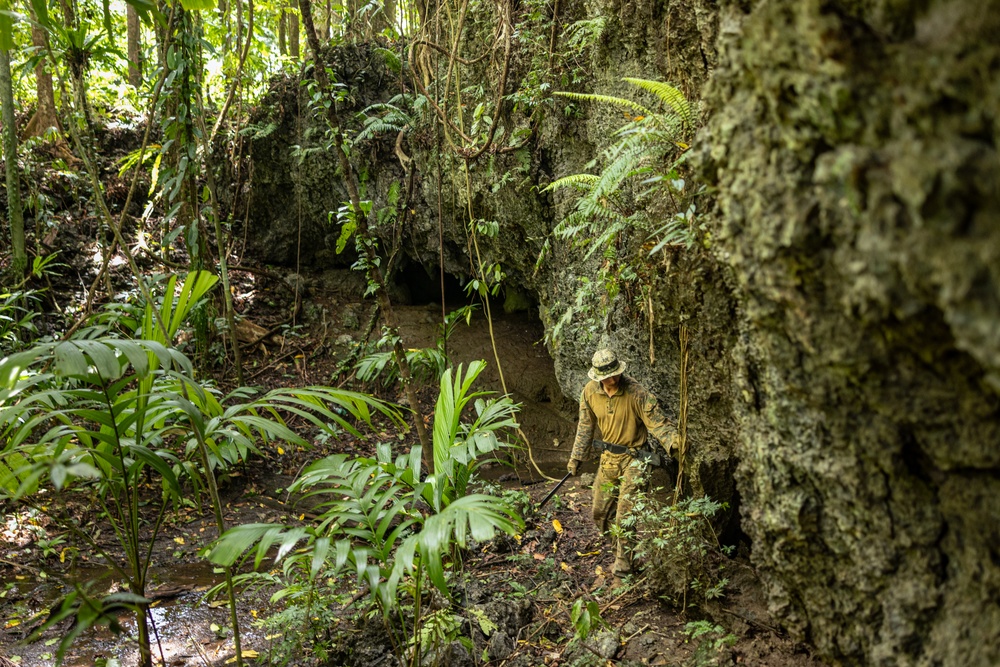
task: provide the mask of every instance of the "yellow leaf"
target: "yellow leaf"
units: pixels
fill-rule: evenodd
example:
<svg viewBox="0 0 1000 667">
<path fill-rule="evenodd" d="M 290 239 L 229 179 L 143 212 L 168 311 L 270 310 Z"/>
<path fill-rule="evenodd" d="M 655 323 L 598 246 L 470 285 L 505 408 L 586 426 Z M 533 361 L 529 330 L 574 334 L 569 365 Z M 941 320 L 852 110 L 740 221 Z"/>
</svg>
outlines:
<svg viewBox="0 0 1000 667">
<path fill-rule="evenodd" d="M 246 649 L 241 651 L 243 658 L 256 658 L 260 655 L 256 650 Z"/>
<path fill-rule="evenodd" d="M 604 572 L 602 567 L 599 564 L 595 569 L 595 575 L 599 577 L 604 576 Z"/>
<path fill-rule="evenodd" d="M 303 521 L 305 517 L 305 514 L 300 514 L 298 518 L 299 521 Z"/>
<path fill-rule="evenodd" d="M 569 572 L 573 569 L 565 562 L 561 562 L 560 565 L 561 569 L 566 572 Z"/>
<path fill-rule="evenodd" d="M 4 627 L 7 628 L 11 628 L 15 627 L 21 623 L 21 621 L 16 619 L 12 619 L 7 622 Z"/>
<path fill-rule="evenodd" d="M 280 455 L 284 455 L 285 451 L 282 447 L 278 446 L 277 449 L 278 454 Z"/>
<path fill-rule="evenodd" d="M 689 147 L 689 145 L 683 142 L 675 142 L 677 146 L 683 150 L 687 150 Z"/>
<path fill-rule="evenodd" d="M 557 534 L 561 534 L 563 532 L 563 528 L 559 520 L 555 518 L 552 522 L 552 524 L 554 529 Z"/>
<path fill-rule="evenodd" d="M 585 553 L 577 552 L 578 557 L 589 557 L 593 556 L 600 555 L 601 552 L 599 550 Z"/>
<path fill-rule="evenodd" d="M 184 545 L 185 541 L 183 537 L 174 537 L 174 542 L 180 545 Z"/>
</svg>

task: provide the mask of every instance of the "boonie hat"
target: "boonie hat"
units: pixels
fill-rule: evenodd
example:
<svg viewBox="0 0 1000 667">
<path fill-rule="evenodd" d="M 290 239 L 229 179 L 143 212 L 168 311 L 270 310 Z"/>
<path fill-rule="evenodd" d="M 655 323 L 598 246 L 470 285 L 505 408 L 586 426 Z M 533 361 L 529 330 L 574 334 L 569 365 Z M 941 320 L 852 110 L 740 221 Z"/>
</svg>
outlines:
<svg viewBox="0 0 1000 667">
<path fill-rule="evenodd" d="M 588 377 L 595 381 L 599 382 L 610 377 L 623 373 L 625 369 L 625 364 L 618 359 L 616 353 L 609 349 L 600 349 L 594 355 L 592 359 L 592 367 L 588 372 Z"/>
</svg>

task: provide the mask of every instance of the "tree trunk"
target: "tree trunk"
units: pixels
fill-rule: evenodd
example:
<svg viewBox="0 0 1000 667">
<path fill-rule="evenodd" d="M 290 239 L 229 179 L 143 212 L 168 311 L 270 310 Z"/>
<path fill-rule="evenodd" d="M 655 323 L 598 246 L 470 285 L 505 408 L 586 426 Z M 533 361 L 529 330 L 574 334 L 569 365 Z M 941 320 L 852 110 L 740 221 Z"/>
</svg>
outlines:
<svg viewBox="0 0 1000 667">
<path fill-rule="evenodd" d="M 128 76 L 129 84 L 136 88 L 140 87 L 142 80 L 142 64 L 140 58 L 140 25 L 138 13 L 132 5 L 128 4 L 126 8 L 127 38 Z"/>
<path fill-rule="evenodd" d="M 384 21 L 386 25 L 394 30 L 400 31 L 400 26 L 397 20 L 397 4 L 396 0 L 385 0 L 383 6 L 383 10 Z"/>
<path fill-rule="evenodd" d="M 24 128 L 23 138 L 43 136 L 49 128 L 54 128 L 61 133 L 61 128 L 56 110 L 52 75 L 46 68 L 47 58 L 41 57 L 35 66 L 37 106 L 35 113 Z M 34 21 L 32 27 L 32 43 L 39 54 L 47 54 L 47 37 L 45 31 Z M 37 21 L 33 9 L 30 9 L 32 20 Z"/>
<path fill-rule="evenodd" d="M 278 46 L 280 55 L 284 56 L 287 55 L 286 36 L 286 16 L 285 7 L 283 6 L 279 9 L 278 28 Z"/>
<path fill-rule="evenodd" d="M 287 35 L 289 50 L 289 55 L 298 60 L 300 57 L 299 38 L 300 34 L 298 8 L 298 0 L 290 0 L 289 6 L 296 11 L 287 13 L 288 23 L 288 31 Z"/>
<path fill-rule="evenodd" d="M 17 137 L 14 116 L 14 106 L 9 51 L 0 49 L 0 107 L 2 107 L 3 135 L 3 155 L 5 159 L 5 170 L 10 228 L 12 245 L 12 270 L 17 279 L 23 276 L 27 266 L 27 260 L 25 244 L 23 214 L 19 188 L 17 160 Z"/>
</svg>

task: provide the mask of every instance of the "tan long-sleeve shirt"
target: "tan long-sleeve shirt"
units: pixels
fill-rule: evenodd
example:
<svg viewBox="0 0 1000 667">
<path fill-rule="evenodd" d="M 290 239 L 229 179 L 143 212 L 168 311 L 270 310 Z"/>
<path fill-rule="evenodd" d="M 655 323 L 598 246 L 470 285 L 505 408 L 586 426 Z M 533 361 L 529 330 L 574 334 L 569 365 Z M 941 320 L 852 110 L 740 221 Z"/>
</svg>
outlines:
<svg viewBox="0 0 1000 667">
<path fill-rule="evenodd" d="M 655 396 L 630 377 L 623 375 L 614 396 L 607 396 L 600 382 L 590 381 L 584 388 L 580 399 L 578 428 L 571 456 L 572 459 L 586 460 L 597 429 L 601 433 L 601 440 L 632 449 L 640 447 L 646 442 L 647 434 L 652 434 L 669 454 L 671 447 L 675 447 L 676 428 L 665 416 L 659 406 Z"/>
</svg>

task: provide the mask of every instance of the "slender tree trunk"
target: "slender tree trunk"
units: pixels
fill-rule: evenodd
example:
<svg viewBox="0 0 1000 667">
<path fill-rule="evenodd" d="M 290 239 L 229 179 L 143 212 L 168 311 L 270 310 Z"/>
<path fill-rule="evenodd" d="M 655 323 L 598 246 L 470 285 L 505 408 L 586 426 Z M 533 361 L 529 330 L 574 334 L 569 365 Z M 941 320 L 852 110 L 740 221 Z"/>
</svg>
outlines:
<svg viewBox="0 0 1000 667">
<path fill-rule="evenodd" d="M 300 50 L 299 41 L 300 33 L 298 7 L 298 0 L 290 0 L 289 6 L 296 11 L 287 13 L 288 21 L 288 32 L 287 36 L 290 55 L 297 60 L 300 58 Z"/>
<path fill-rule="evenodd" d="M 2 109 L 3 133 L 3 156 L 5 160 L 5 170 L 10 228 L 12 244 L 12 270 L 18 279 L 23 275 L 27 267 L 23 214 L 19 186 L 17 159 L 17 136 L 14 115 L 14 105 L 9 50 L 0 49 L 0 105 Z"/>
<path fill-rule="evenodd" d="M 53 127 L 61 132 L 61 128 L 56 110 L 52 75 L 46 68 L 47 58 L 41 56 L 35 66 L 37 110 L 24 129 L 23 138 L 43 136 L 48 129 Z M 38 54 L 45 54 L 48 50 L 46 31 L 33 21 L 32 27 L 32 43 Z M 30 9 L 32 20 L 37 21 L 33 8 Z"/>
<path fill-rule="evenodd" d="M 331 0 L 326 0 L 325 15 L 326 20 L 324 33 L 326 41 L 332 40 L 332 20 L 333 14 Z"/>
<path fill-rule="evenodd" d="M 244 22 L 242 0 L 235 0 L 236 14 L 236 41 L 237 49 L 241 50 L 243 42 Z"/>
<path fill-rule="evenodd" d="M 76 28 L 76 18 L 72 0 L 60 0 L 60 4 L 63 10 L 65 26 L 72 28 Z"/>
<path fill-rule="evenodd" d="M 140 25 L 138 13 L 131 4 L 126 4 L 126 11 L 128 74 L 129 84 L 136 88 L 140 86 L 142 82 L 142 66 L 140 57 Z"/>
<path fill-rule="evenodd" d="M 283 4 L 279 10 L 278 31 L 278 46 L 280 55 L 285 56 L 287 55 L 286 24 L 286 12 Z"/>
<path fill-rule="evenodd" d="M 383 7 L 383 11 L 384 21 L 387 26 L 395 30 L 399 30 L 400 27 L 397 21 L 397 5 L 396 0 L 384 0 Z"/>
<path fill-rule="evenodd" d="M 362 239 L 361 250 L 365 255 L 370 278 L 375 286 L 375 293 L 387 326 L 394 331 L 398 331 L 393 308 L 386 287 L 368 224 L 367 218 L 361 207 L 359 189 L 352 166 L 345 150 L 343 132 L 334 97 L 327 107 L 327 119 L 334 132 L 335 148 L 349 196 L 356 223 L 356 234 Z M 422 457 L 428 473 L 434 473 L 433 446 L 424 423 L 402 339 L 395 335 L 394 355 L 400 370 L 400 377 L 410 407 L 414 414 L 414 423 L 422 448 Z M 299 0 L 305 33 L 314 59 L 314 75 L 323 95 L 333 95 L 321 52 L 319 41 L 313 21 L 310 0 Z"/>
</svg>

